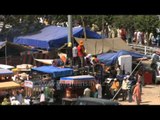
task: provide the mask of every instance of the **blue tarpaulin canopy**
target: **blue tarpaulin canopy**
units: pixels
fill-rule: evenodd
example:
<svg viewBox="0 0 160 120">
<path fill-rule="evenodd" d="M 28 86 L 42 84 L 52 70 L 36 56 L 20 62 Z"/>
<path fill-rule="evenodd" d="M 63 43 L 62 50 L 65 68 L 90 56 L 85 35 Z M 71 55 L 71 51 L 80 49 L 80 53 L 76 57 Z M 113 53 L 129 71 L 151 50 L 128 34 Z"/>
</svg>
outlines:
<svg viewBox="0 0 160 120">
<path fill-rule="evenodd" d="M 61 77 L 60 80 L 95 80 L 95 77 L 90 75 L 81 75 L 77 76 L 71 76 L 65 77 Z"/>
<path fill-rule="evenodd" d="M 95 77 L 90 75 L 81 75 L 79 76 L 75 76 L 61 77 L 60 80 L 60 84 L 82 84 L 87 86 L 88 85 L 91 83 L 92 84 L 96 83 Z M 84 84 L 87 83 L 89 84 Z"/>
<path fill-rule="evenodd" d="M 53 75 L 53 78 L 62 77 L 69 76 L 73 75 L 73 69 L 69 68 L 60 68 L 52 66 L 40 66 L 42 67 L 32 68 L 32 70 L 44 73 L 51 74 Z"/>
<path fill-rule="evenodd" d="M 10 70 L 6 69 L 0 69 L 0 75 L 12 74 L 14 73 Z"/>
<path fill-rule="evenodd" d="M 30 35 L 22 36 L 14 38 L 14 43 L 19 44 L 27 45 L 29 46 L 33 46 L 37 48 L 47 49 L 54 48 L 58 48 L 65 44 L 66 42 L 67 44 L 68 34 L 68 28 L 66 27 L 49 26 L 48 26 L 43 29 L 38 33 L 33 35 Z M 83 35 L 83 28 L 81 27 L 74 27 L 73 30 L 73 36 L 76 37 L 82 37 Z M 86 34 L 87 38 L 91 38 L 100 39 L 101 37 L 100 35 L 95 32 L 93 32 L 88 29 L 86 29 Z"/>
<path fill-rule="evenodd" d="M 122 56 L 123 55 L 131 55 L 133 59 L 137 58 L 141 58 L 145 56 L 142 54 L 137 53 L 123 50 L 121 50 L 116 53 L 107 53 L 99 55 L 97 57 L 100 61 L 107 65 L 111 65 L 115 64 L 118 59 L 118 57 Z"/>
</svg>

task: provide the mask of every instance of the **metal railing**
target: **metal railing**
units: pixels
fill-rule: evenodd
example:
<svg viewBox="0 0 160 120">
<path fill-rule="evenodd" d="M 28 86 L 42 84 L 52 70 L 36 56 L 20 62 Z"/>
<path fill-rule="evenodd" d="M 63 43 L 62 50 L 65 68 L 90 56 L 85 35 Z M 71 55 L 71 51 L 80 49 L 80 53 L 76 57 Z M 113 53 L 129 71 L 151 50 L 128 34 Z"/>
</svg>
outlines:
<svg viewBox="0 0 160 120">
<path fill-rule="evenodd" d="M 152 55 L 154 51 L 156 51 L 158 49 L 160 49 L 160 48 L 156 47 L 147 46 L 143 45 L 140 45 L 136 44 L 138 45 L 134 44 L 128 44 L 129 46 L 143 54 L 148 55 Z"/>
</svg>

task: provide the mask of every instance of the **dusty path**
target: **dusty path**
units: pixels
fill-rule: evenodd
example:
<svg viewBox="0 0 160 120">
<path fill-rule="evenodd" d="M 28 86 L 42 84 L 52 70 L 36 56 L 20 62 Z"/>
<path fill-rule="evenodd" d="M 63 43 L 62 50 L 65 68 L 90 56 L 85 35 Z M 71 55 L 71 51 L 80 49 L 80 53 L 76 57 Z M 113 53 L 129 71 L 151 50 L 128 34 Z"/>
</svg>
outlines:
<svg viewBox="0 0 160 120">
<path fill-rule="evenodd" d="M 139 104 L 144 105 L 160 105 L 160 85 L 147 85 L 143 87 L 142 92 L 143 93 L 142 96 L 142 102 Z M 119 100 L 119 102 L 123 105 L 136 105 L 136 103 L 134 102 L 130 103 L 127 101 L 123 101 Z"/>
</svg>

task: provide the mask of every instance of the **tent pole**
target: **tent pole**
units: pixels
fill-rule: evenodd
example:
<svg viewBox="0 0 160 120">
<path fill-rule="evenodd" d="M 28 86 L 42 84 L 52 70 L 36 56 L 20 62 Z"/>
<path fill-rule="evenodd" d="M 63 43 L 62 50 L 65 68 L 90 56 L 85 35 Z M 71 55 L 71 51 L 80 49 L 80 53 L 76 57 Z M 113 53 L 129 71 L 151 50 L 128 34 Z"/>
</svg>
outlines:
<svg viewBox="0 0 160 120">
<path fill-rule="evenodd" d="M 114 38 L 113 40 L 113 52 L 114 50 Z"/>
<path fill-rule="evenodd" d="M 86 51 L 87 49 L 87 45 L 88 47 L 87 43 L 86 30 L 84 21 L 82 16 L 81 15 L 81 19 L 83 26 L 83 31 L 85 40 L 86 46 Z"/>
<path fill-rule="evenodd" d="M 8 64 L 7 61 L 7 38 L 5 41 L 5 64 L 7 65 Z"/>
<path fill-rule="evenodd" d="M 102 52 L 103 54 L 104 44 L 104 15 L 102 15 Z"/>
<path fill-rule="evenodd" d="M 68 29 L 68 43 L 71 42 L 72 44 L 72 38 L 71 40 L 72 36 L 72 15 L 68 15 L 68 26 L 69 24 Z"/>
<path fill-rule="evenodd" d="M 70 49 L 72 50 L 73 46 L 72 33 L 72 15 L 68 15 L 68 43 L 72 43 L 71 48 L 70 47 L 68 48 L 69 50 L 71 52 Z M 68 58 L 70 59 L 70 65 L 72 68 L 72 60 L 74 59 L 70 56 L 68 57 L 70 57 L 72 58 Z M 68 53 L 69 53 L 69 52 L 66 52 Z M 71 55 L 72 53 L 70 53 Z M 68 55 L 67 53 L 67 57 Z"/>
</svg>

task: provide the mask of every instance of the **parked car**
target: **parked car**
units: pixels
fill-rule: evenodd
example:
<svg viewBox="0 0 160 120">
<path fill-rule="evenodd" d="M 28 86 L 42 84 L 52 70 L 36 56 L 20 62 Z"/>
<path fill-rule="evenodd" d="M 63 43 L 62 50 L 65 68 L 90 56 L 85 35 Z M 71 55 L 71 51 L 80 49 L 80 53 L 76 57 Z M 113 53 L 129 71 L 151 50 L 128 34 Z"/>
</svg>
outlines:
<svg viewBox="0 0 160 120">
<path fill-rule="evenodd" d="M 115 101 L 104 99 L 94 98 L 88 97 L 84 97 L 82 98 L 78 98 L 77 101 L 72 105 L 113 105 L 116 106 L 121 104 Z"/>
</svg>

